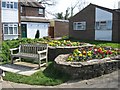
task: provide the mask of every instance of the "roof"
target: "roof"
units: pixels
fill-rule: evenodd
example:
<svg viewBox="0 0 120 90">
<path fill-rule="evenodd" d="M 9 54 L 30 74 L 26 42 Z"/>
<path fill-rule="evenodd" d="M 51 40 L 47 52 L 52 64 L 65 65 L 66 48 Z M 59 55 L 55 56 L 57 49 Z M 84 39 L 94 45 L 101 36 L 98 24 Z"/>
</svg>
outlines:
<svg viewBox="0 0 120 90">
<path fill-rule="evenodd" d="M 115 10 L 104 7 L 94 4 L 90 3 L 89 5 L 96 6 L 94 7 L 100 8 L 107 11 L 112 12 Z"/>
<path fill-rule="evenodd" d="M 69 22 L 69 20 L 65 20 L 59 19 L 50 19 L 50 21 L 54 21 L 65 22 Z"/>
<path fill-rule="evenodd" d="M 21 4 L 20 2 L 21 6 L 33 7 L 37 7 L 46 8 L 44 7 L 40 4 L 40 3 L 35 0 L 20 0 Z"/>
<path fill-rule="evenodd" d="M 33 17 L 25 16 L 21 16 L 21 22 L 42 22 L 49 23 L 49 20 L 43 17 Z"/>
<path fill-rule="evenodd" d="M 97 5 L 90 3 L 89 5 L 84 8 L 79 12 L 72 17 L 74 17 L 80 13 L 80 12 L 84 10 L 90 6 L 96 7 L 107 11 L 113 13 L 115 12 L 118 13 L 120 12 L 120 10 L 116 9 L 118 10 L 112 9 L 111 9 Z M 72 18 L 71 16 L 70 20 Z"/>
</svg>

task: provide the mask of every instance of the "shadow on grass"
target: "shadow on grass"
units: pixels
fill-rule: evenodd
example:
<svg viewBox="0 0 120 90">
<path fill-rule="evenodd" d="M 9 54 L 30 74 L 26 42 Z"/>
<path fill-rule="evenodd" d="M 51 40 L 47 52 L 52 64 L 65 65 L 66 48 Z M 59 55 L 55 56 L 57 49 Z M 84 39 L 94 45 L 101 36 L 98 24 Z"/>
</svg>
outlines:
<svg viewBox="0 0 120 90">
<path fill-rule="evenodd" d="M 54 67 L 54 62 L 50 63 L 49 63 L 48 67 L 43 71 L 43 74 L 47 77 L 54 79 L 59 79 L 63 82 L 65 82 L 69 80 L 70 78 L 70 76 L 66 73 L 61 71 Z"/>
</svg>

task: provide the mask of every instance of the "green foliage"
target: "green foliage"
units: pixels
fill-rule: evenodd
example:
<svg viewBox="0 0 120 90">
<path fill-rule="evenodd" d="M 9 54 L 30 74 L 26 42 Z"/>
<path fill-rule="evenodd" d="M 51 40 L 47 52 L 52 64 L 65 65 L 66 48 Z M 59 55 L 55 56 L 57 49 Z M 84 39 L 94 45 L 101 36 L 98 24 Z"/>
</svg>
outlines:
<svg viewBox="0 0 120 90">
<path fill-rule="evenodd" d="M 13 73 L 7 72 L 6 73 L 6 77 L 5 75 L 4 80 L 13 81 L 11 82 L 21 83 L 35 85 L 46 85 L 46 86 L 50 85 L 54 86 L 52 85 L 57 85 L 69 80 L 69 75 L 60 71 L 59 70 L 55 68 L 53 63 L 49 63 L 48 67 L 42 72 L 43 71 L 39 71 L 34 74 L 30 76 L 25 76 Z"/>
<path fill-rule="evenodd" d="M 35 38 L 39 38 L 40 36 L 39 30 L 37 30 L 35 37 Z"/>
<path fill-rule="evenodd" d="M 33 44 L 38 42 L 39 41 L 44 41 L 44 39 L 31 39 L 27 38 L 23 38 L 21 39 L 16 39 L 10 40 L 6 40 L 2 42 L 2 48 L 1 52 L 2 52 L 0 55 L 1 59 L 2 57 L 2 62 L 7 62 L 5 63 L 9 62 L 10 58 L 10 49 L 12 48 L 16 48 L 21 44 L 25 44 L 32 43 Z"/>
<path fill-rule="evenodd" d="M 64 36 L 63 35 L 62 40 L 68 40 L 69 38 L 69 36 Z"/>
</svg>

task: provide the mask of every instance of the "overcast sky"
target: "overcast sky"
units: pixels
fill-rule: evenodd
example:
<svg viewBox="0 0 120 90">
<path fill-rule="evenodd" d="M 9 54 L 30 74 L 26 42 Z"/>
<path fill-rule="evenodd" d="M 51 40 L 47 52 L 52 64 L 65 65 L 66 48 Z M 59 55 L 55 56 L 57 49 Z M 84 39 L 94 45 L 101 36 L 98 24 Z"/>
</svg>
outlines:
<svg viewBox="0 0 120 90">
<path fill-rule="evenodd" d="M 46 8 L 46 10 L 52 13 L 53 14 L 60 12 L 66 13 L 65 12 L 68 6 L 69 7 L 74 6 L 77 2 L 78 0 L 56 0 L 56 2 L 57 2 L 55 6 L 51 6 Z M 84 1 L 86 1 L 86 5 L 82 4 L 82 8 L 90 3 L 91 3 L 105 7 L 109 8 L 114 9 L 118 8 L 118 1 L 120 1 L 120 0 L 81 0 L 79 0 L 83 2 L 82 3 L 84 3 Z M 46 13 L 46 17 L 49 18 L 53 18 L 55 17 L 51 15 Z M 78 11 L 79 13 L 79 9 L 77 7 L 74 11 L 74 13 L 75 15 Z"/>
</svg>

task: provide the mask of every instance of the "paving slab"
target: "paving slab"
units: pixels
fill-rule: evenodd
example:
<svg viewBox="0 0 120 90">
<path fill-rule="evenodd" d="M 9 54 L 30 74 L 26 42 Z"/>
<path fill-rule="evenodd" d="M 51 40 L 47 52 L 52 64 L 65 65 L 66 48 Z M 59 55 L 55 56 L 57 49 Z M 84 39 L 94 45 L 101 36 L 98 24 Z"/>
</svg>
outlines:
<svg viewBox="0 0 120 90">
<path fill-rule="evenodd" d="M 29 76 L 33 74 L 38 71 L 43 70 L 41 69 L 35 69 L 38 67 L 32 67 L 32 64 L 30 68 L 30 64 L 29 66 L 25 66 L 21 64 L 3 64 L 5 65 L 0 65 L 0 68 L 4 70 L 5 71 L 6 71 L 19 74 Z"/>
</svg>

